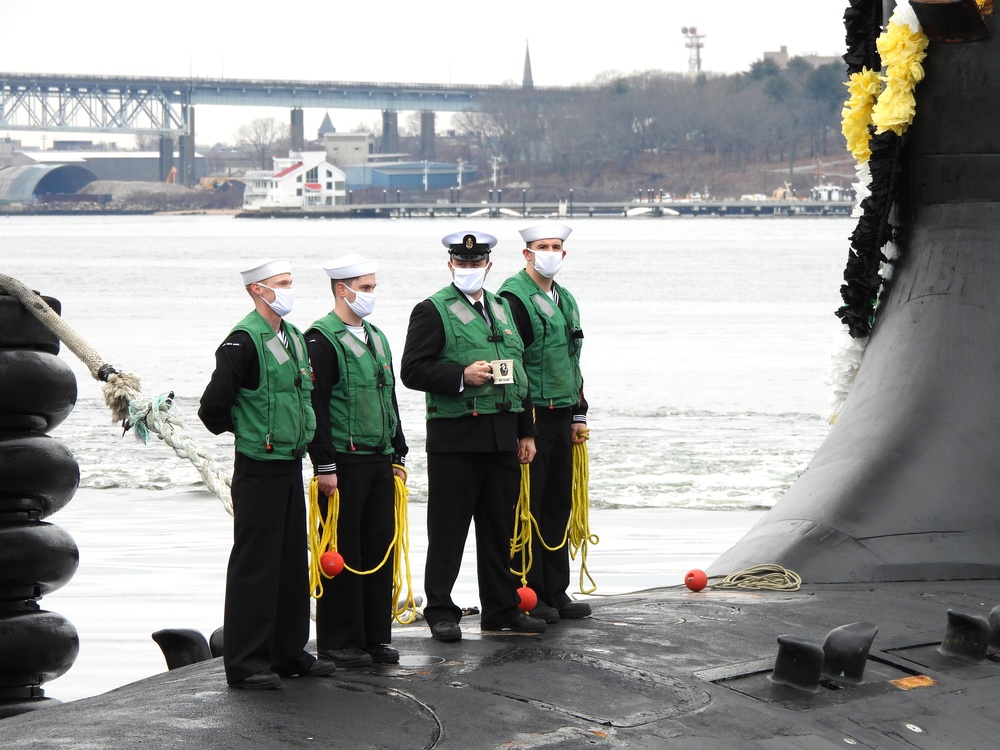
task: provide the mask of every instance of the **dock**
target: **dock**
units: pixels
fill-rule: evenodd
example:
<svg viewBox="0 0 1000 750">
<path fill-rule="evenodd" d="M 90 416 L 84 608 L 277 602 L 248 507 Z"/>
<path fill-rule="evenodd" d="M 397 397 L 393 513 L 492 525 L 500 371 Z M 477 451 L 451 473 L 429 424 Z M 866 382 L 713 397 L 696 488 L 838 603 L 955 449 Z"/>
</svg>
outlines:
<svg viewBox="0 0 1000 750">
<path fill-rule="evenodd" d="M 565 201 L 551 202 L 458 203 L 395 202 L 345 204 L 307 209 L 278 208 L 237 213 L 240 218 L 438 218 L 502 218 L 557 217 L 566 219 L 607 217 L 644 219 L 655 218 L 705 217 L 849 217 L 855 205 L 850 201 L 776 200 L 754 201 L 720 200 L 700 200 L 696 201 L 644 202 L 578 202 L 570 207 Z"/>
</svg>

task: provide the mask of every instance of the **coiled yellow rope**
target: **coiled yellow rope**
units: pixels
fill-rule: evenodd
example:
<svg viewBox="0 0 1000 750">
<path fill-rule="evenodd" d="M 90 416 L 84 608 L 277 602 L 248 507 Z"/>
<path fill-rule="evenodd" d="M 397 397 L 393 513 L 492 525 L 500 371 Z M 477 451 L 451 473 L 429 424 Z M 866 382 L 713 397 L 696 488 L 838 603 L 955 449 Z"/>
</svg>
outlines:
<svg viewBox="0 0 1000 750">
<path fill-rule="evenodd" d="M 573 446 L 573 478 L 572 509 L 570 519 L 569 535 L 570 555 L 574 561 L 579 553 L 581 558 L 579 591 L 584 594 L 593 594 L 597 589 L 596 583 L 588 571 L 586 561 L 588 544 L 599 544 L 599 536 L 591 533 L 589 523 L 589 453 L 587 448 L 588 430 L 584 430 L 579 433 L 585 440 Z M 586 589 L 584 583 L 585 576 L 591 585 Z"/>
<path fill-rule="evenodd" d="M 395 552 L 395 565 L 392 590 L 393 618 L 401 624 L 409 624 L 416 619 L 416 605 L 414 600 L 409 555 L 408 490 L 403 479 L 394 474 L 395 496 L 395 512 L 394 535 L 380 563 L 369 571 L 356 570 L 345 563 L 344 570 L 357 575 L 370 575 L 381 569 Z M 332 579 L 322 568 L 320 560 L 325 551 L 337 551 L 337 522 L 339 515 L 339 489 L 329 499 L 326 518 L 322 517 L 319 502 L 318 477 L 310 479 L 308 498 L 309 506 L 308 524 L 309 532 L 310 564 L 309 577 L 311 596 L 316 599 L 323 597 L 323 578 Z M 402 466 L 394 465 L 395 468 L 405 472 Z M 405 596 L 401 597 L 405 582 Z"/>
<path fill-rule="evenodd" d="M 801 587 L 802 579 L 798 574 L 777 564 L 762 564 L 727 575 L 721 582 L 710 584 L 710 588 L 725 589 L 748 589 L 790 591 L 798 591 Z"/>
<path fill-rule="evenodd" d="M 590 594 L 597 590 L 597 585 L 587 569 L 587 544 L 599 544 L 599 537 L 589 531 L 589 457 L 586 442 L 590 430 L 584 430 L 579 433 L 584 438 L 584 442 L 573 445 L 572 456 L 572 503 L 571 512 L 563 538 L 558 544 L 550 545 L 542 536 L 536 520 L 530 512 L 530 465 L 522 464 L 521 469 L 521 487 L 515 511 L 515 525 L 510 547 L 510 555 L 512 559 L 519 554 L 521 558 L 521 570 L 510 569 L 512 573 L 521 577 L 522 584 L 526 586 L 526 576 L 532 565 L 532 534 L 536 537 L 543 548 L 549 551 L 559 550 L 568 543 L 570 557 L 575 560 L 577 555 L 581 554 L 580 593 Z M 585 577 L 590 585 L 587 589 L 584 585 Z"/>
<path fill-rule="evenodd" d="M 530 511 L 530 470 L 528 464 L 521 464 L 521 479 L 519 496 L 515 509 L 515 519 L 514 528 L 510 544 L 510 554 L 511 560 L 520 554 L 521 560 L 521 570 L 511 568 L 511 572 L 521 578 L 522 586 L 527 586 L 527 574 L 531 567 L 532 561 L 532 528 L 537 528 L 537 524 Z"/>
</svg>

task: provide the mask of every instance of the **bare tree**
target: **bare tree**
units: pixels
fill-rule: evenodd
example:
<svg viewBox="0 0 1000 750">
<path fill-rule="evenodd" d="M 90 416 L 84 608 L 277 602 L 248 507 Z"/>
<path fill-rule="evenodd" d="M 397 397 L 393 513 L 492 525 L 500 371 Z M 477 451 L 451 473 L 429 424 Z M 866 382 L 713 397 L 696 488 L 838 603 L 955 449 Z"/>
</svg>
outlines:
<svg viewBox="0 0 1000 750">
<path fill-rule="evenodd" d="M 237 144 L 251 154 L 255 166 L 261 169 L 268 169 L 271 165 L 271 161 L 274 155 L 282 152 L 287 153 L 290 146 L 290 130 L 288 125 L 280 122 L 273 118 L 259 118 L 237 128 L 236 137 Z"/>
<path fill-rule="evenodd" d="M 161 135 L 153 133 L 136 133 L 135 137 L 136 151 L 158 151 Z"/>
</svg>

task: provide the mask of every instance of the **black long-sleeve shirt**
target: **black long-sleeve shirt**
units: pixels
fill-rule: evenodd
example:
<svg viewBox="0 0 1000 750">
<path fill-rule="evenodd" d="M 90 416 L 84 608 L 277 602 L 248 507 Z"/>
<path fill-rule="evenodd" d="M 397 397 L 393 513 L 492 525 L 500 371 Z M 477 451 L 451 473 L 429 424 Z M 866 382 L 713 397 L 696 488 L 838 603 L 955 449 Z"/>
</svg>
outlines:
<svg viewBox="0 0 1000 750">
<path fill-rule="evenodd" d="M 249 334 L 241 329 L 231 333 L 216 351 L 216 367 L 209 383 L 201 398 L 198 415 L 208 430 L 214 434 L 234 431 L 231 415 L 231 410 L 236 401 L 241 388 L 255 390 L 259 385 L 259 362 L 256 348 Z"/>
</svg>

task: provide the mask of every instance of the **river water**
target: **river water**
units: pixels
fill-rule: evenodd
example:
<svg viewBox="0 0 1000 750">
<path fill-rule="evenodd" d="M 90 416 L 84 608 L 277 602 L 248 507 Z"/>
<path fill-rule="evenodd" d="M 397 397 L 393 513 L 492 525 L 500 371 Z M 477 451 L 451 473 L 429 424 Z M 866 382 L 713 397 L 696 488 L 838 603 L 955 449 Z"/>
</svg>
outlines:
<svg viewBox="0 0 1000 750">
<path fill-rule="evenodd" d="M 591 572 L 613 592 L 653 584 L 644 576 L 663 561 L 644 552 L 624 566 L 627 555 L 666 543 L 698 555 L 717 554 L 782 495 L 806 465 L 829 429 L 821 417 L 830 397 L 824 379 L 843 327 L 834 315 L 853 222 L 848 217 L 786 218 L 576 218 L 559 280 L 573 291 L 581 306 L 584 332 L 583 367 L 590 410 L 590 499 L 605 525 L 631 538 L 611 540 L 604 533 L 605 564 L 590 563 Z M 259 258 L 282 256 L 292 259 L 297 302 L 289 319 L 303 329 L 327 312 L 333 302 L 322 264 L 329 258 L 354 251 L 379 260 L 378 299 L 371 321 L 386 331 L 398 364 L 411 307 L 449 281 L 442 235 L 472 227 L 499 237 L 486 287 L 492 290 L 522 265 L 517 219 L 253 220 L 225 216 L 65 217 L 0 217 L 0 271 L 62 301 L 64 319 L 114 367 L 140 375 L 144 395 L 173 392 L 192 439 L 226 466 L 232 464 L 232 437 L 209 435 L 196 417 L 198 399 L 214 366 L 214 349 L 250 307 L 237 272 Z M 70 351 L 61 354 L 79 377 L 79 402 L 70 417 L 53 434 L 72 449 L 81 466 L 82 489 L 72 504 L 49 520 L 65 527 L 81 546 L 81 570 L 69 585 L 43 600 L 45 607 L 66 614 L 81 631 L 81 657 L 70 672 L 46 692 L 62 700 L 83 697 L 164 668 L 147 635 L 158 627 L 199 627 L 208 632 L 222 620 L 219 596 L 228 548 L 228 518 L 210 498 L 194 468 L 156 440 L 144 446 L 112 425 L 98 385 Z M 409 446 L 410 502 L 420 517 L 425 497 L 422 395 L 400 387 L 398 396 Z M 132 636 L 137 644 L 119 660 L 113 654 Z M 424 528 L 413 521 L 414 549 L 419 551 Z M 676 528 L 657 532 L 667 515 Z M 140 600 L 121 604 L 126 592 Z"/>
</svg>

